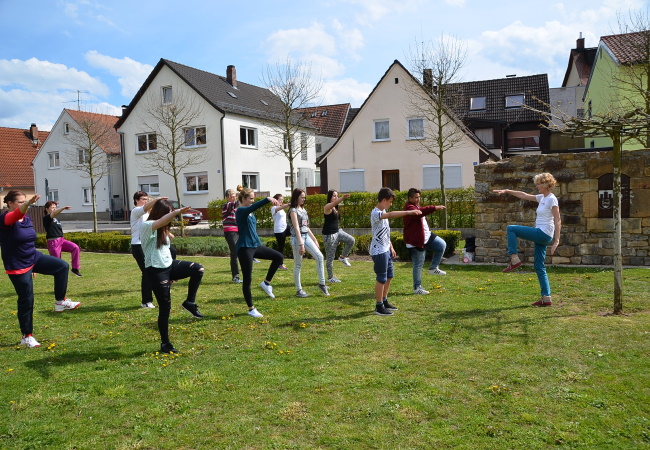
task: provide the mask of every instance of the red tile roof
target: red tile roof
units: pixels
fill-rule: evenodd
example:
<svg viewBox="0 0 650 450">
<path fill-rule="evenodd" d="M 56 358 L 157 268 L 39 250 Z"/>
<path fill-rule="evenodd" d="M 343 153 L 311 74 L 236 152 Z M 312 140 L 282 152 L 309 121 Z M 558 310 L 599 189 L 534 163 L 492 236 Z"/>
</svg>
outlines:
<svg viewBox="0 0 650 450">
<path fill-rule="evenodd" d="M 317 130 L 317 135 L 335 138 L 338 138 L 342 134 L 350 108 L 350 103 L 330 105 L 323 106 L 297 109 L 297 111 L 303 113 Z"/>
<path fill-rule="evenodd" d="M 630 33 L 606 36 L 601 37 L 601 41 L 609 48 L 621 64 L 633 64 L 646 61 L 648 56 L 648 49 L 650 46 L 650 32 L 646 31 Z"/>
<path fill-rule="evenodd" d="M 34 175 L 32 167 L 32 162 L 36 155 L 42 143 L 48 136 L 50 132 L 39 131 L 36 145 L 32 140 L 31 134 L 29 129 L 4 128 L 0 127 L 0 187 L 7 189 L 34 189 Z"/>
<path fill-rule="evenodd" d="M 65 110 L 78 124 L 84 121 L 96 121 L 107 127 L 109 131 L 108 139 L 106 143 L 98 143 L 106 153 L 119 154 L 120 152 L 120 138 L 114 126 L 120 117 L 115 116 L 67 109 Z"/>
</svg>

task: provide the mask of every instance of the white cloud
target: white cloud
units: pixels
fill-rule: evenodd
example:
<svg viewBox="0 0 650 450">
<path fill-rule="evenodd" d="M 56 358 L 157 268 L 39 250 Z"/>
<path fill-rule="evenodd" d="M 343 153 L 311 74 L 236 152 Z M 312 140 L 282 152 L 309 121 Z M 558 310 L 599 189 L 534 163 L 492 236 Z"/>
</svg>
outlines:
<svg viewBox="0 0 650 450">
<path fill-rule="evenodd" d="M 319 54 L 331 56 L 336 53 L 336 45 L 335 38 L 330 34 L 326 32 L 323 25 L 319 23 L 314 23 L 308 28 L 303 28 L 280 30 L 273 33 L 266 39 L 266 43 L 270 48 L 269 52 L 271 61 L 285 60 L 287 55 L 297 56 L 300 60 L 305 54 Z"/>
<path fill-rule="evenodd" d="M 428 0 L 403 0 L 399 1 L 391 0 L 343 0 L 346 2 L 359 5 L 364 9 L 363 13 L 357 14 L 356 18 L 359 23 L 363 25 L 370 25 L 388 16 L 392 13 L 397 13 L 419 11 Z"/>
<path fill-rule="evenodd" d="M 40 92 L 55 92 L 63 90 L 86 90 L 96 96 L 106 96 L 109 92 L 108 87 L 98 79 L 91 77 L 88 73 L 56 63 L 31 58 L 25 61 L 16 59 L 8 60 L 0 58 L 0 86 L 11 87 L 21 87 Z"/>
<path fill-rule="evenodd" d="M 153 66 L 141 63 L 127 57 L 120 59 L 115 58 L 101 54 L 94 50 L 86 53 L 85 58 L 91 66 L 105 69 L 112 75 L 118 77 L 118 82 L 122 88 L 121 94 L 129 99 L 135 95 L 153 69 Z"/>
<path fill-rule="evenodd" d="M 452 6 L 464 6 L 465 4 L 465 0 L 445 0 L 445 4 L 446 3 Z"/>
<path fill-rule="evenodd" d="M 365 46 L 363 33 L 357 28 L 351 29 L 346 29 L 342 23 L 337 20 L 334 20 L 332 26 L 337 35 L 339 43 L 339 47 L 349 54 L 356 60 L 360 60 L 361 58 L 358 52 L 360 50 Z"/>
<path fill-rule="evenodd" d="M 367 83 L 361 83 L 356 80 L 350 78 L 326 81 L 323 87 L 323 104 L 329 104 L 350 103 L 354 107 L 359 107 L 366 99 L 374 87 L 374 85 Z"/>
</svg>

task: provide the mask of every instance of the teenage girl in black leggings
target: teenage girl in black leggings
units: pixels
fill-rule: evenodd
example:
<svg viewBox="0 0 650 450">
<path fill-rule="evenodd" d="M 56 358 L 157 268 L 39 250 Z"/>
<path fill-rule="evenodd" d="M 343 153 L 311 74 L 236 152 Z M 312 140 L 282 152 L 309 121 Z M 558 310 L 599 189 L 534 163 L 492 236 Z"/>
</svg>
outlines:
<svg viewBox="0 0 650 450">
<path fill-rule="evenodd" d="M 267 273 L 266 279 L 259 284 L 269 297 L 275 298 L 272 289 L 271 282 L 277 270 L 283 263 L 283 255 L 276 250 L 263 246 L 257 234 L 256 227 L 257 221 L 253 211 L 269 203 L 278 206 L 282 204 L 275 199 L 270 197 L 262 199 L 254 203 L 254 190 L 247 188 L 241 188 L 238 198 L 240 204 L 236 212 L 236 218 L 239 235 L 237 243 L 237 255 L 243 277 L 242 291 L 249 310 L 248 314 L 254 318 L 264 317 L 253 305 L 251 292 L 252 274 L 252 267 L 254 258 L 264 259 L 272 261 Z"/>
</svg>

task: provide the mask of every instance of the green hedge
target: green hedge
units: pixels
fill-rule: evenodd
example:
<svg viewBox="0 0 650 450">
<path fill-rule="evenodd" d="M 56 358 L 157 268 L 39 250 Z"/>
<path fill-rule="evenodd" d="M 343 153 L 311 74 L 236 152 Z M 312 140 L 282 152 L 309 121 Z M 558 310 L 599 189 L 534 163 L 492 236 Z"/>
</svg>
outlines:
<svg viewBox="0 0 650 450">
<path fill-rule="evenodd" d="M 131 235 L 124 235 L 116 231 L 96 233 L 82 232 L 73 232 L 65 234 L 66 239 L 75 243 L 84 251 L 123 253 L 130 253 Z M 229 250 L 225 237 L 209 236 L 203 237 L 174 237 L 173 242 L 179 255 L 228 256 Z M 445 257 L 452 255 L 461 239 L 461 232 L 452 230 L 435 230 L 434 232 L 446 241 L 447 247 Z M 391 233 L 391 238 L 394 248 L 400 259 L 405 260 L 410 260 L 410 255 L 404 241 L 401 233 L 395 231 Z M 373 235 L 368 234 L 355 237 L 356 243 L 353 253 L 368 255 L 371 241 Z M 278 246 L 275 237 L 261 238 L 264 245 L 277 250 Z M 38 234 L 36 242 L 38 248 L 47 248 L 45 234 Z M 290 243 L 290 238 L 287 238 L 283 255 L 287 258 L 292 258 L 292 249 Z M 315 235 L 320 247 L 324 252 L 324 245 L 321 235 Z M 339 256 L 342 246 L 338 247 L 337 256 Z"/>
<path fill-rule="evenodd" d="M 450 189 L 446 190 L 447 198 L 448 228 L 475 228 L 475 200 L 473 187 L 462 189 Z M 377 203 L 377 193 L 355 192 L 338 207 L 341 213 L 340 228 L 370 228 L 370 213 Z M 304 206 L 308 212 L 312 229 L 320 229 L 323 224 L 323 209 L 327 199 L 325 194 L 308 195 Z M 221 228 L 221 209 L 226 200 L 214 200 L 208 203 L 208 218 L 211 228 Z M 259 228 L 273 228 L 273 222 L 269 206 L 258 209 L 255 213 Z M 441 201 L 441 190 L 431 190 L 421 192 L 421 205 L 439 205 Z M 391 210 L 402 210 L 407 200 L 407 191 L 398 191 Z M 436 212 L 428 216 L 432 228 L 442 228 L 442 212 Z M 397 228 L 403 228 L 402 218 L 391 220 L 391 226 Z"/>
</svg>

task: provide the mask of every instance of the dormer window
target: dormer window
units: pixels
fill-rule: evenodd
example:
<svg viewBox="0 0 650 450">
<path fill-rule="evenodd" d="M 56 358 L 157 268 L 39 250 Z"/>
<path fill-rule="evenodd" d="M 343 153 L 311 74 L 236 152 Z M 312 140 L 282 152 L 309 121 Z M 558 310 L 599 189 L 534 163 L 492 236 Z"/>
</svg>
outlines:
<svg viewBox="0 0 650 450">
<path fill-rule="evenodd" d="M 233 98 L 237 98 L 237 95 L 229 91 L 228 90 L 228 94 Z"/>
<path fill-rule="evenodd" d="M 325 111 L 322 111 L 321 116 L 323 117 L 327 116 L 327 110 L 323 110 Z"/>
<path fill-rule="evenodd" d="M 505 108 L 521 108 L 524 104 L 525 97 L 524 94 L 517 94 L 515 95 L 510 95 L 506 96 L 505 101 Z"/>
<path fill-rule="evenodd" d="M 470 109 L 471 111 L 484 110 L 486 109 L 486 98 L 487 97 L 484 96 L 480 97 L 471 97 L 470 102 Z"/>
</svg>

